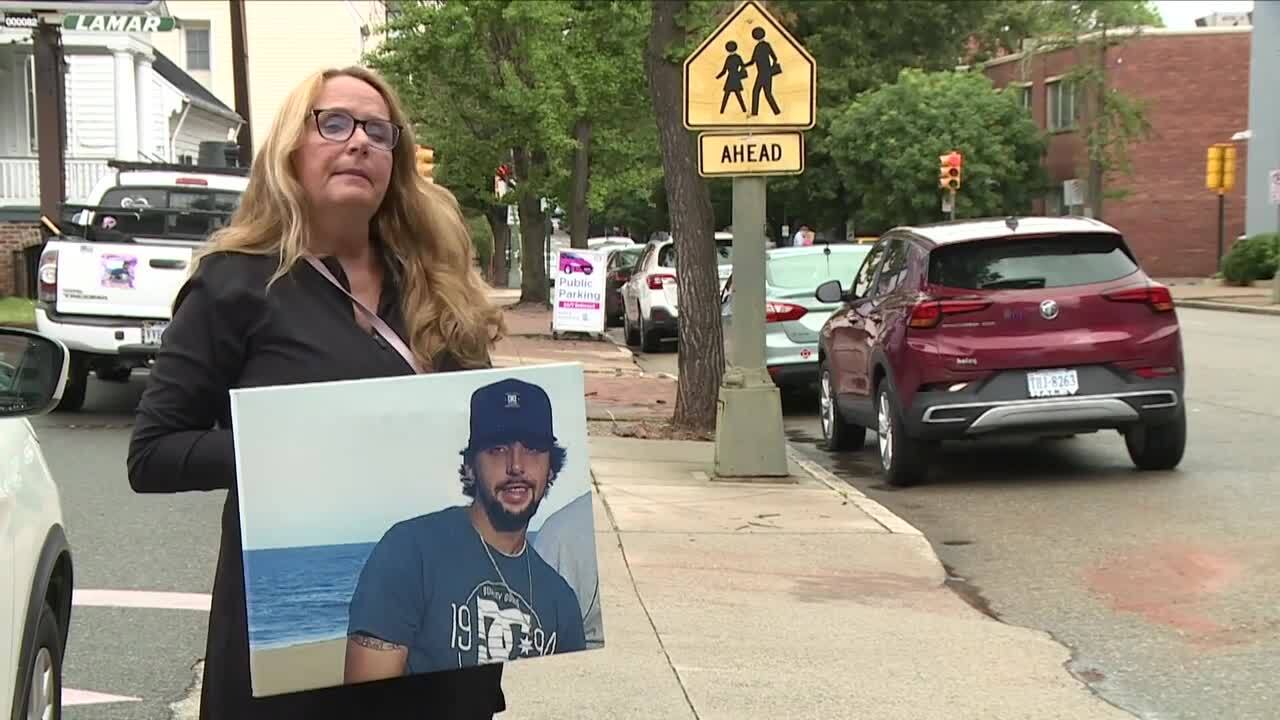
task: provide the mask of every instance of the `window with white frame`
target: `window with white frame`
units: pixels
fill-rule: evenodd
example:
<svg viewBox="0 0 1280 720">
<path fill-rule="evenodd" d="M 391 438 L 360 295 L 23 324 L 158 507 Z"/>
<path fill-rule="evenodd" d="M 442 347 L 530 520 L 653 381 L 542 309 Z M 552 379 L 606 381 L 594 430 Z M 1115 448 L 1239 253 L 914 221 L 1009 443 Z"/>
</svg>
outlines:
<svg viewBox="0 0 1280 720">
<path fill-rule="evenodd" d="M 1075 85 L 1069 81 L 1063 80 L 1057 80 L 1046 83 L 1047 123 L 1048 129 L 1052 131 L 1069 130 L 1076 127 L 1077 111 Z"/>
<path fill-rule="evenodd" d="M 186 66 L 187 71 L 207 71 L 211 69 L 210 46 L 210 29 L 208 25 L 201 25 L 191 24 L 184 29 L 184 39 Z"/>
<path fill-rule="evenodd" d="M 1021 107 L 1026 110 L 1030 110 L 1032 102 L 1032 85 L 1026 84 L 1027 85 L 1020 86 L 1017 98 Z"/>
</svg>

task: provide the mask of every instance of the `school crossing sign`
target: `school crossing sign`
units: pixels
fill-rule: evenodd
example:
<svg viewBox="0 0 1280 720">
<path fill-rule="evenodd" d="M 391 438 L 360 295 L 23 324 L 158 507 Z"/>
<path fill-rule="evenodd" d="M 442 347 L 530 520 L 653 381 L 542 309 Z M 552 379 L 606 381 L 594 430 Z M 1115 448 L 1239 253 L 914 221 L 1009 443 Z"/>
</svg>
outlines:
<svg viewBox="0 0 1280 720">
<path fill-rule="evenodd" d="M 816 122 L 816 61 L 782 24 L 754 0 L 745 0 L 713 31 L 685 61 L 683 123 L 689 130 L 732 131 L 699 136 L 699 171 L 704 176 L 793 174 L 803 171 L 803 137 L 800 131 L 813 128 Z"/>
</svg>

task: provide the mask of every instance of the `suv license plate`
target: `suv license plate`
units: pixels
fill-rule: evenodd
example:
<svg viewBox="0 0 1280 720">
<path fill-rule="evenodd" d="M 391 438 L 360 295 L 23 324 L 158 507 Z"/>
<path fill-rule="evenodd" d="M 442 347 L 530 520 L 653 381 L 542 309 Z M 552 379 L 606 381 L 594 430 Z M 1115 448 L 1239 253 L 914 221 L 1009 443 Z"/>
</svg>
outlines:
<svg viewBox="0 0 1280 720">
<path fill-rule="evenodd" d="M 167 327 L 168 323 L 147 323 L 142 325 L 142 342 L 146 345 L 160 345 L 163 332 Z"/>
<path fill-rule="evenodd" d="M 1067 370 L 1054 370 L 1029 372 L 1027 376 L 1028 391 L 1031 398 L 1056 397 L 1075 395 L 1079 389 L 1078 375 L 1076 370 L 1069 369 Z"/>
</svg>

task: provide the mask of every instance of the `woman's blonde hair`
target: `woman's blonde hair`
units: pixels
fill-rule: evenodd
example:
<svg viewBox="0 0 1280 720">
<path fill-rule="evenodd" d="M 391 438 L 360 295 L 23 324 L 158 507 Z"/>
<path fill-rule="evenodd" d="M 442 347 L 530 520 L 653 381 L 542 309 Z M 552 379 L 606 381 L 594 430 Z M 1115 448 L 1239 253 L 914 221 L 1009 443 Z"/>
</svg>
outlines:
<svg viewBox="0 0 1280 720">
<path fill-rule="evenodd" d="M 411 126 L 393 89 L 380 75 L 361 66 L 315 72 L 292 91 L 284 101 L 250 171 L 248 186 L 229 224 L 212 235 L 205 253 L 228 251 L 280 256 L 280 265 L 270 282 L 284 276 L 306 251 L 309 230 L 307 198 L 293 168 L 292 155 L 302 143 L 312 121 L 311 109 L 328 79 L 347 75 L 375 88 L 387 104 L 391 120 L 403 129 L 393 152 L 391 177 L 384 199 L 369 223 L 371 236 L 381 242 L 398 281 L 409 346 L 420 361 L 429 369 L 440 351 L 448 351 L 463 368 L 481 367 L 489 362 L 489 348 L 505 331 L 501 310 L 487 299 L 487 286 L 474 266 L 472 245 L 461 209 L 451 192 L 418 176 L 415 166 L 415 142 Z"/>
</svg>

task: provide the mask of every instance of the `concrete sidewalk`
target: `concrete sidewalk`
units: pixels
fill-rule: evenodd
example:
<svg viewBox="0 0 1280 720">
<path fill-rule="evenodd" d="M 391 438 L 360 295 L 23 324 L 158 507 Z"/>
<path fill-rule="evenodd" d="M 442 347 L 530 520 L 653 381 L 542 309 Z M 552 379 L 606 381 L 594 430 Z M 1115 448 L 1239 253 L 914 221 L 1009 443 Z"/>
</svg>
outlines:
<svg viewBox="0 0 1280 720">
<path fill-rule="evenodd" d="M 1131 718 L 1098 698 L 1064 669 L 1070 653 L 1043 633 L 1003 625 L 971 608 L 943 585 L 945 574 L 926 539 L 854 489 L 811 476 L 799 460 L 793 460 L 794 485 L 731 484 L 708 481 L 714 449 L 707 443 L 592 438 L 591 449 L 606 645 L 605 649 L 509 664 L 503 677 L 509 708 L 501 720 L 562 720 L 566 718 L 606 718 L 619 720 L 865 718 L 908 720 L 970 718 Z"/>
<path fill-rule="evenodd" d="M 490 296 L 505 308 L 504 313 L 509 334 L 496 345 L 493 360 L 495 366 L 502 367 L 567 362 L 579 362 L 583 364 L 588 416 L 592 420 L 670 420 L 674 411 L 677 383 L 673 378 L 648 375 L 637 364 L 631 351 L 606 340 L 572 340 L 551 338 L 551 309 L 514 305 L 519 297 L 519 291 L 497 290 Z"/>
<path fill-rule="evenodd" d="M 1199 309 L 1206 309 L 1261 314 L 1280 315 L 1280 305 L 1272 303 L 1272 292 L 1271 281 L 1262 281 L 1251 286 L 1229 286 L 1215 280 L 1195 279 L 1191 280 L 1158 280 L 1169 287 L 1176 306 Z"/>
</svg>

